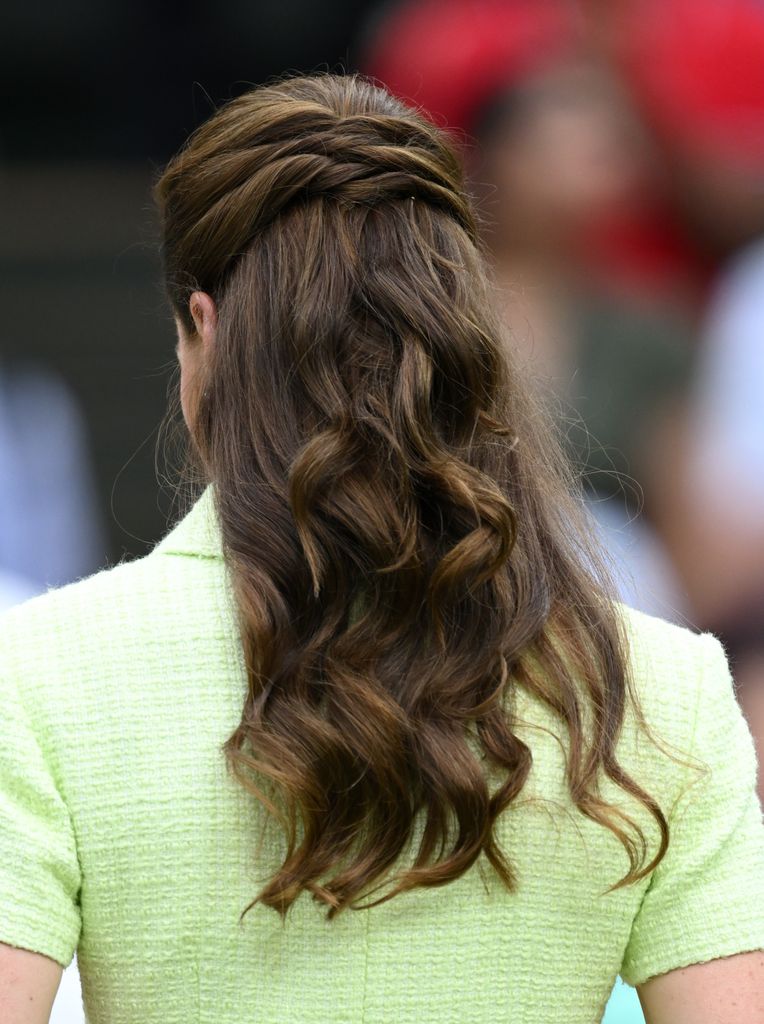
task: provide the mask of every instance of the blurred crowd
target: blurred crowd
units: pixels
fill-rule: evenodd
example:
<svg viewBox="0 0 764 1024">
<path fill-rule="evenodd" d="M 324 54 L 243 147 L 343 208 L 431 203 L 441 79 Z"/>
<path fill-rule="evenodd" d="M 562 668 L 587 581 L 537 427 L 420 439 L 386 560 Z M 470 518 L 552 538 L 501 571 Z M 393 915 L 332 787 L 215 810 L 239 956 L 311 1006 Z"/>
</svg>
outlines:
<svg viewBox="0 0 764 1024">
<path fill-rule="evenodd" d="M 740 699 L 764 760 L 764 141 L 764 2 L 758 0 L 407 0 L 377 7 L 358 40 L 356 65 L 452 133 L 465 163 L 516 354 L 541 382 L 585 485 L 588 501 L 616 569 L 623 599 L 639 608 L 721 636 L 732 662 Z M 0 604 L 9 604 L 98 569 L 104 561 L 103 501 L 94 491 L 83 419 L 68 387 L 45 366 L 11 364 L 0 356 Z"/>
</svg>

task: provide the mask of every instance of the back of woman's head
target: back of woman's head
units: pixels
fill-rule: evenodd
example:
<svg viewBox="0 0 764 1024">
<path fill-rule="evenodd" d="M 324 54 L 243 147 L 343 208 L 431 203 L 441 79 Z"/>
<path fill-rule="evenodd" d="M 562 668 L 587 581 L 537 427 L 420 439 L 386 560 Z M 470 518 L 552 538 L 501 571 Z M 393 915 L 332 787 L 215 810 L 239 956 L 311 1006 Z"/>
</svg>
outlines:
<svg viewBox="0 0 764 1024">
<path fill-rule="evenodd" d="M 192 428 L 193 447 L 213 492 L 238 608 L 250 687 L 239 726 L 222 747 L 234 774 L 284 825 L 288 842 L 283 865 L 255 899 L 284 913 L 303 889 L 328 905 L 330 917 L 386 878 L 424 818 L 417 856 L 383 900 L 414 886 L 444 884 L 465 872 L 483 852 L 510 890 L 515 878 L 494 834 L 494 821 L 521 790 L 531 768 L 531 749 L 512 732 L 511 690 L 522 685 L 557 713 L 570 733 L 569 786 L 579 811 L 613 830 L 628 851 L 631 868 L 619 886 L 642 878 L 665 854 L 668 828 L 658 805 L 617 765 L 614 754 L 628 687 L 624 638 L 607 579 L 555 432 L 514 367 L 497 319 L 458 159 L 439 129 L 359 76 L 295 77 L 249 91 L 221 105 L 192 135 L 154 184 L 162 222 L 165 281 L 173 312 L 192 333 L 189 298 L 196 289 L 210 293 L 218 308 L 217 328 Z M 618 815 L 596 793 L 599 768 L 642 802 L 659 821 L 662 845 L 653 861 L 638 872 L 637 843 L 613 821 Z M 504 779 L 491 793 L 473 738 Z"/>
</svg>

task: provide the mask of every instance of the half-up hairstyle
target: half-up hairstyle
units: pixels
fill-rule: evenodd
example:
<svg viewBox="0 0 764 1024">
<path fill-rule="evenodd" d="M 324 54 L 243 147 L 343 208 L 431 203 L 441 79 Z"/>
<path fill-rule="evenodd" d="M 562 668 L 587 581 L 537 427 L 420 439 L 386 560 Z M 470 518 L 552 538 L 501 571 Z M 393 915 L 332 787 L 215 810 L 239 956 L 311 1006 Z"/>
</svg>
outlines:
<svg viewBox="0 0 764 1024">
<path fill-rule="evenodd" d="M 557 432 L 515 368 L 499 321 L 460 162 L 443 133 L 382 89 L 358 76 L 295 77 L 250 90 L 222 104 L 192 135 L 155 181 L 165 285 L 174 313 L 193 336 L 188 300 L 195 289 L 210 293 L 219 311 L 216 335 L 193 423 L 193 448 L 213 491 L 239 614 L 249 685 L 239 726 L 222 746 L 230 771 L 284 826 L 288 846 L 283 864 L 243 913 L 259 901 L 285 915 L 303 889 L 327 905 L 329 918 L 346 907 L 373 906 L 416 886 L 438 886 L 460 877 L 483 853 L 511 892 L 517 879 L 493 832 L 496 819 L 520 793 L 531 769 L 532 751 L 512 731 L 511 692 L 523 686 L 557 714 L 569 733 L 568 786 L 579 812 L 613 831 L 629 853 L 630 871 L 613 889 L 640 880 L 660 862 L 668 846 L 668 824 L 658 803 L 619 767 L 614 754 L 629 689 L 626 632 L 614 605 L 614 589 Z M 643 830 L 597 794 L 600 771 L 646 806 L 660 828 L 660 848 L 646 867 Z M 387 895 L 363 906 L 356 901 L 387 878 L 412 837 L 421 813 L 423 829 L 416 858 Z M 491 793 L 482 761 L 501 771 L 502 783 Z M 616 822 L 619 818 L 635 827 L 639 843 Z"/>
</svg>

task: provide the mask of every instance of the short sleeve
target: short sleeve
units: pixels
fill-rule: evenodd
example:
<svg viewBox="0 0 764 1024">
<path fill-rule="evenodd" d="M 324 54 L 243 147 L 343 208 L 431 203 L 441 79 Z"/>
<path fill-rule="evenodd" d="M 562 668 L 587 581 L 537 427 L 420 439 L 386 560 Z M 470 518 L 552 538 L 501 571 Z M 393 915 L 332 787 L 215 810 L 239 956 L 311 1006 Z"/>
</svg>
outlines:
<svg viewBox="0 0 764 1024">
<path fill-rule="evenodd" d="M 669 850 L 653 872 L 632 927 L 619 975 L 634 987 L 653 976 L 693 964 L 748 951 L 764 949 L 764 821 L 756 787 L 758 766 L 752 735 L 739 704 L 724 648 L 712 633 L 692 638 L 700 653 L 699 690 L 691 750 L 693 763 L 705 768 L 703 774 L 695 767 L 686 768 L 687 780 L 669 817 Z"/>
<path fill-rule="evenodd" d="M 0 676 L 0 910 L 0 941 L 46 955 L 66 967 L 71 963 L 78 944 L 81 927 L 79 900 L 81 877 L 73 828 L 69 812 L 55 781 L 13 680 L 4 673 Z"/>
</svg>

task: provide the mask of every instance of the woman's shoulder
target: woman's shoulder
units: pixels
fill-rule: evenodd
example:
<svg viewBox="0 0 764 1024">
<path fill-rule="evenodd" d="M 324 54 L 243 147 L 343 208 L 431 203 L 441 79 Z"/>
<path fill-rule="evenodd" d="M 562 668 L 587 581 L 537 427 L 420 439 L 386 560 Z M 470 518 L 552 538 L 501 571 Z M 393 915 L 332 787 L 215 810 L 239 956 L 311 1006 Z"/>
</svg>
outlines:
<svg viewBox="0 0 764 1024">
<path fill-rule="evenodd" d="M 0 660 L 4 663 L 32 663 L 41 658 L 48 660 L 54 651 L 62 660 L 70 653 L 91 651 L 105 636 L 144 631 L 152 623 L 157 626 L 156 611 L 172 607 L 177 586 L 172 579 L 176 564 L 159 556 L 157 546 L 147 555 L 106 567 L 88 576 L 30 597 L 0 613 Z"/>
<path fill-rule="evenodd" d="M 109 714 L 110 698 L 128 678 L 166 677 L 183 651 L 203 644 L 206 651 L 225 634 L 227 606 L 222 606 L 216 559 L 166 558 L 157 546 L 145 556 L 117 564 L 66 585 L 49 590 L 0 613 L 0 701 L 16 693 L 35 721 L 47 722 L 50 730 L 80 714 L 75 708 L 88 708 L 92 723 Z"/>
<path fill-rule="evenodd" d="M 184 590 L 190 573 L 208 572 L 222 562 L 222 550 L 218 524 L 215 517 L 212 489 L 208 486 L 190 508 L 160 539 L 146 555 L 127 561 L 123 561 L 65 585 L 50 589 L 0 613 L 0 648 L 42 632 L 54 638 L 58 630 L 75 630 L 84 642 L 90 624 L 116 618 L 122 630 L 148 619 L 158 610 L 167 612 L 178 604 L 179 590 Z M 192 556 L 179 559 L 167 555 Z"/>
</svg>

